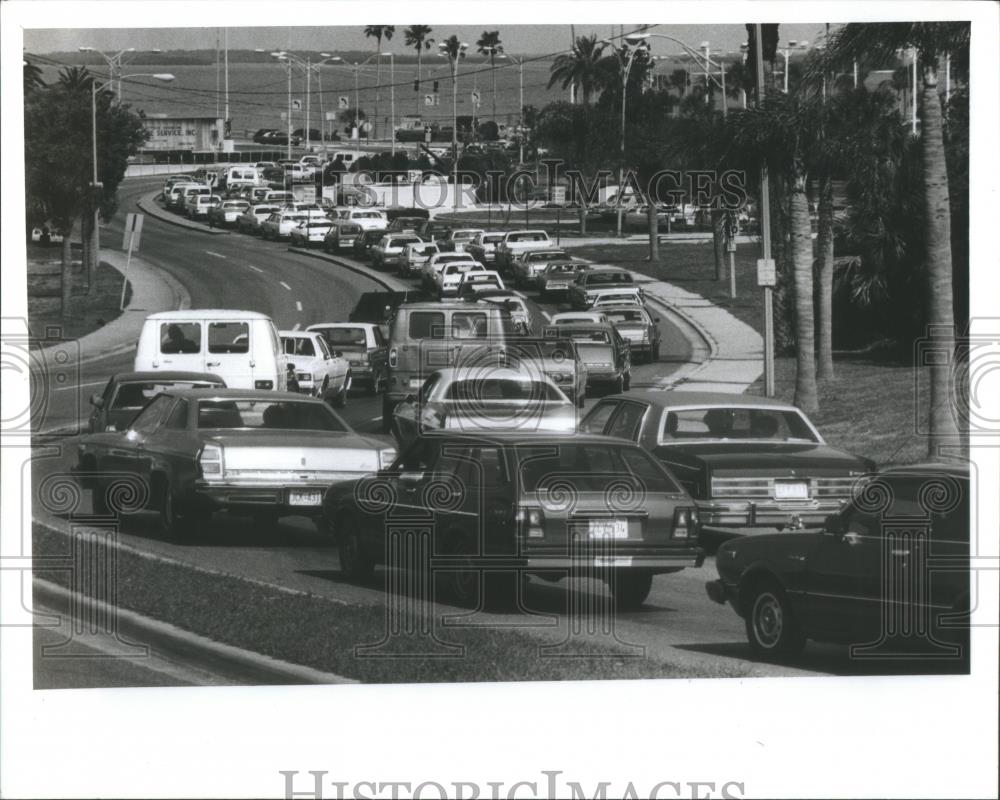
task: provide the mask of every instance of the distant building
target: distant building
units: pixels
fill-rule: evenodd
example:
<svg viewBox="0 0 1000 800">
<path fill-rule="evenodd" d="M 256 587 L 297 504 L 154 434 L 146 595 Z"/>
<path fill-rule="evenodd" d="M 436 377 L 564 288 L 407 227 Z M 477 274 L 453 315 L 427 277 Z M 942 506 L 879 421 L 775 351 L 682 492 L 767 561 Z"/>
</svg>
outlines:
<svg viewBox="0 0 1000 800">
<path fill-rule="evenodd" d="M 219 150 L 224 137 L 224 122 L 222 118 L 211 116 L 173 116 L 147 113 L 141 120 L 143 126 L 149 133 L 149 140 L 142 146 L 142 151 L 175 151 L 179 150 L 198 151 Z"/>
</svg>

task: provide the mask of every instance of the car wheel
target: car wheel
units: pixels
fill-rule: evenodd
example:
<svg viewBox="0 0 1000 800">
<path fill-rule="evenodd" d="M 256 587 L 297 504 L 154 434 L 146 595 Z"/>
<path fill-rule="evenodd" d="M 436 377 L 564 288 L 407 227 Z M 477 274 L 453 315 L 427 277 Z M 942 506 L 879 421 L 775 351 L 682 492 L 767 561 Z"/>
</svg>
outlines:
<svg viewBox="0 0 1000 800">
<path fill-rule="evenodd" d="M 352 377 L 350 372 L 348 372 L 345 378 L 344 383 L 341 389 L 333 399 L 333 405 L 337 408 L 342 408 L 346 405 L 347 396 L 352 384 Z"/>
<path fill-rule="evenodd" d="M 179 540 L 184 538 L 188 530 L 182 529 L 181 521 L 176 508 L 176 500 L 169 482 L 166 478 L 160 478 L 157 482 L 156 503 L 156 509 L 159 520 L 161 531 L 173 539 Z"/>
<path fill-rule="evenodd" d="M 616 608 L 620 610 L 633 610 L 641 607 L 647 598 L 651 589 L 653 573 L 645 572 L 624 572 L 610 577 L 609 586 L 612 593 Z"/>
<path fill-rule="evenodd" d="M 382 433 L 390 433 L 393 420 L 393 416 L 395 405 L 389 397 L 383 395 L 382 408 Z"/>
<path fill-rule="evenodd" d="M 325 376 L 322 386 L 318 395 L 321 399 L 329 401 L 329 376 Z"/>
<path fill-rule="evenodd" d="M 384 388 L 383 382 L 384 378 L 381 372 L 373 374 L 369 388 L 369 396 L 376 396 L 382 392 Z"/>
<path fill-rule="evenodd" d="M 784 657 L 800 652 L 805 643 L 805 638 L 801 631 L 784 591 L 776 582 L 770 580 L 758 584 L 752 588 L 746 608 L 745 624 L 748 640 L 753 651 L 758 655 L 766 657 Z"/>
<path fill-rule="evenodd" d="M 622 391 L 629 391 L 631 386 L 631 375 L 630 370 L 624 374 L 622 381 Z"/>
<path fill-rule="evenodd" d="M 657 343 L 653 345 L 650 356 L 650 361 L 655 362 L 659 360 L 660 356 L 660 345 L 658 341 Z"/>
<path fill-rule="evenodd" d="M 344 575 L 352 581 L 361 582 L 365 581 L 371 577 L 374 567 L 372 560 L 365 554 L 361 545 L 357 520 L 347 513 L 338 518 L 335 528 L 338 542 L 338 552 L 341 570 Z"/>
</svg>

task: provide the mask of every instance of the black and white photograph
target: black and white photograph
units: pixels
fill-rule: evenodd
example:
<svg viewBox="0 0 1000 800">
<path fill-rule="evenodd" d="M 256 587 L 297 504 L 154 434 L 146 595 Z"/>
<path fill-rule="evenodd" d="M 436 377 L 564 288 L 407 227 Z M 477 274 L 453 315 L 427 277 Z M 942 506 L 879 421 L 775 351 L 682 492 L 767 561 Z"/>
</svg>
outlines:
<svg viewBox="0 0 1000 800">
<path fill-rule="evenodd" d="M 3 4 L 3 332 L 0 793 L 4 797 L 526 798 L 997 797 L 1000 526 L 1000 286 L 997 255 L 1000 5 L 969 3 L 456 3 L 8 2 Z"/>
</svg>

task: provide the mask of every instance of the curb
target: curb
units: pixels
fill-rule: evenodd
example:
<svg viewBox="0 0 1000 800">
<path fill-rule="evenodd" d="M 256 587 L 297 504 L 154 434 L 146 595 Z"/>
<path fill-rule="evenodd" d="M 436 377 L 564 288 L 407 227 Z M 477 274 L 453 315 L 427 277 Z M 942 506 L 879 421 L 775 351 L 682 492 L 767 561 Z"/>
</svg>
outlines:
<svg viewBox="0 0 1000 800">
<path fill-rule="evenodd" d="M 201 223 L 197 223 L 182 219 L 170 214 L 156 204 L 155 197 L 161 192 L 154 192 L 135 201 L 137 207 L 145 213 L 165 223 L 190 230 L 196 230 L 211 235 L 230 235 L 231 231 L 211 228 Z"/>
<path fill-rule="evenodd" d="M 327 254 L 323 252 L 310 249 L 288 246 L 287 251 L 300 255 L 305 255 L 335 264 L 369 279 L 391 291 L 414 291 L 413 287 L 389 276 L 384 275 L 355 261 Z"/>
<path fill-rule="evenodd" d="M 335 674 L 293 664 L 229 645 L 219 643 L 169 624 L 117 607 L 113 609 L 114 631 L 117 635 L 134 638 L 155 647 L 162 654 L 241 683 L 253 685 L 322 684 L 350 684 L 358 681 Z M 109 610 L 106 604 L 38 578 L 33 578 L 33 591 L 38 594 L 43 603 L 62 613 L 83 614 L 92 619 L 106 616 Z"/>
</svg>

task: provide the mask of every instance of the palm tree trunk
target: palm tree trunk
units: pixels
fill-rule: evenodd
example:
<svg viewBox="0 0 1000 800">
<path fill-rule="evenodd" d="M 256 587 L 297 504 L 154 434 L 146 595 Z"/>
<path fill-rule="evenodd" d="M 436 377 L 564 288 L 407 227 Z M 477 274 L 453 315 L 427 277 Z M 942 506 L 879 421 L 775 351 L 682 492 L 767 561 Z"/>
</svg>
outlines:
<svg viewBox="0 0 1000 800">
<path fill-rule="evenodd" d="M 796 378 L 794 404 L 807 413 L 819 411 L 816 380 L 813 279 L 813 250 L 809 212 L 804 173 L 799 173 L 792 186 L 790 201 L 791 253 L 794 279 L 796 358 Z"/>
<path fill-rule="evenodd" d="M 834 378 L 834 368 L 832 354 L 832 304 L 834 261 L 833 203 L 832 180 L 827 174 L 820 178 L 818 206 L 817 260 L 818 264 L 817 277 L 819 282 L 818 291 L 818 355 L 817 372 L 820 379 L 829 380 Z"/>
<path fill-rule="evenodd" d="M 582 206 L 579 210 L 580 228 L 580 235 L 586 235 L 587 231 L 587 225 L 586 227 L 587 217 L 587 211 L 586 207 Z"/>
<path fill-rule="evenodd" d="M 658 222 L 657 209 L 653 202 L 650 201 L 647 207 L 647 216 L 649 235 L 649 260 L 654 263 L 659 261 L 658 238 Z"/>
<path fill-rule="evenodd" d="M 948 356 L 929 359 L 931 402 L 928 451 L 930 457 L 940 457 L 942 446 L 956 446 L 960 444 L 958 429 L 954 415 L 951 381 L 952 361 L 955 349 L 950 214 L 948 179 L 943 140 L 941 104 L 937 89 L 937 74 L 935 61 L 927 59 L 923 68 L 921 141 L 923 158 L 924 196 L 926 211 L 926 249 L 928 285 L 927 312 L 928 332 L 933 338 L 935 352 Z"/>
<path fill-rule="evenodd" d="M 85 285 L 89 288 L 96 267 L 94 263 L 93 232 L 94 227 L 93 223 L 94 217 L 93 210 L 88 206 L 81 216 L 81 264 Z"/>
<path fill-rule="evenodd" d="M 372 135 L 377 141 L 378 135 L 380 85 L 381 49 L 381 37 L 377 37 L 378 49 L 378 55 L 376 59 L 376 81 L 373 126 Z"/>
</svg>

